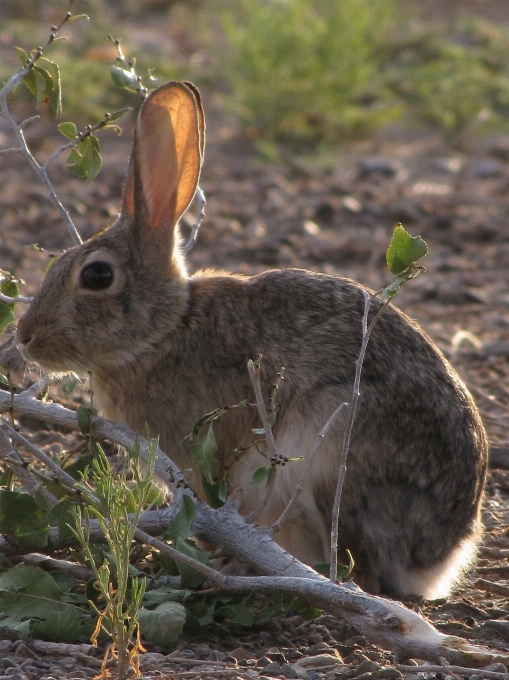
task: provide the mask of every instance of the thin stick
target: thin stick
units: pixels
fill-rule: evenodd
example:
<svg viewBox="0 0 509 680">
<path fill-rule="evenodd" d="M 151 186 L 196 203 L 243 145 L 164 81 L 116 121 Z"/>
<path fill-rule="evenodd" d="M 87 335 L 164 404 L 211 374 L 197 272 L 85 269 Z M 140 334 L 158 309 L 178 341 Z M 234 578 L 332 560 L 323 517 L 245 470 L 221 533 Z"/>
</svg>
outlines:
<svg viewBox="0 0 509 680">
<path fill-rule="evenodd" d="M 260 363 L 263 355 L 258 355 L 258 358 L 256 362 L 249 360 L 247 366 L 250 379 L 253 386 L 258 411 L 265 431 L 265 435 L 267 446 L 267 457 L 270 458 L 276 455 L 277 452 L 271 426 L 261 390 L 260 371 Z"/>
<path fill-rule="evenodd" d="M 29 553 L 22 556 L 21 558 L 24 562 L 45 568 L 54 569 L 71 575 L 78 579 L 87 581 L 93 578 L 94 574 L 92 570 L 82 566 L 82 565 L 65 560 L 56 559 L 40 553 Z"/>
<path fill-rule="evenodd" d="M 334 583 L 337 573 L 337 555 L 339 524 L 339 511 L 346 470 L 346 464 L 357 406 L 360 395 L 360 383 L 362 368 L 369 339 L 374 326 L 387 305 L 389 301 L 384 302 L 368 327 L 367 320 L 371 304 L 376 297 L 378 293 L 369 294 L 362 289 L 364 300 L 364 311 L 362 319 L 362 339 L 361 348 L 357 359 L 352 397 L 348 413 L 348 418 L 344 436 L 336 490 L 332 514 L 331 543 L 330 580 Z"/>
<path fill-rule="evenodd" d="M 11 297 L 0 293 L 0 301 L 4 302 L 7 304 L 14 304 L 19 302 L 26 303 L 31 303 L 32 299 L 27 297 L 21 296 Z"/>
<path fill-rule="evenodd" d="M 143 543 L 151 546 L 173 558 L 174 560 L 190 567 L 222 586 L 227 583 L 227 577 L 223 574 L 202 563 L 197 560 L 182 553 L 163 542 L 155 538 L 138 528 L 134 533 L 135 537 Z"/>
<path fill-rule="evenodd" d="M 70 9 L 73 4 L 74 0 L 69 3 L 69 10 L 59 25 L 53 28 L 49 38 L 44 46 L 37 49 L 35 53 L 20 72 L 11 77 L 0 91 L 0 103 L 1 113 L 9 127 L 13 132 L 19 144 L 19 151 L 27 160 L 45 186 L 50 201 L 59 211 L 75 244 L 81 244 L 82 240 L 67 210 L 59 200 L 48 176 L 45 166 L 41 166 L 30 151 L 23 133 L 23 128 L 33 119 L 28 119 L 18 124 L 10 113 L 7 100 L 8 95 L 12 92 L 31 70 L 46 48 L 55 40 L 57 32 L 71 17 Z"/>
<path fill-rule="evenodd" d="M 262 500 L 254 510 L 246 516 L 246 520 L 249 524 L 255 520 L 266 506 L 273 487 L 276 473 L 276 466 L 275 459 L 277 455 L 277 451 L 272 431 L 271 425 L 262 395 L 260 377 L 260 364 L 262 357 L 260 354 L 256 362 L 249 360 L 247 365 L 249 375 L 255 394 L 257 409 L 261 419 L 265 434 L 267 448 L 266 455 L 269 460 L 274 462 L 269 471 Z"/>
<path fill-rule="evenodd" d="M 46 489 L 34 477 L 24 461 L 15 448 L 6 433 L 0 428 L 0 454 L 8 465 L 14 474 L 21 482 L 25 489 L 32 495 L 39 494 L 44 498 L 49 508 L 53 507 L 58 503 L 58 499 Z"/>
<path fill-rule="evenodd" d="M 206 200 L 204 193 L 198 185 L 195 195 L 198 201 L 198 214 L 194 223 L 191 228 L 191 232 L 188 240 L 184 248 L 184 253 L 187 254 L 195 244 L 198 236 L 198 231 L 205 214 L 205 210 Z"/>
<path fill-rule="evenodd" d="M 54 461 L 4 421 L 0 424 L 0 428 L 13 440 L 17 441 L 22 446 L 31 453 L 42 463 L 53 472 L 60 482 L 63 482 L 66 487 L 74 488 L 75 481 L 73 477 L 66 472 Z"/>
</svg>

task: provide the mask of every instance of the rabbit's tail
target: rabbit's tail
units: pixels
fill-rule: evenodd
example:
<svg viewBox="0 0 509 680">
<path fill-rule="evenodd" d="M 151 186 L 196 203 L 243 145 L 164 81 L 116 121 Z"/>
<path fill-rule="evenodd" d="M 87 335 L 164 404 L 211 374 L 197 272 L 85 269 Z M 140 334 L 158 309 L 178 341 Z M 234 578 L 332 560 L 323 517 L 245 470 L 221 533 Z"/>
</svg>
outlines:
<svg viewBox="0 0 509 680">
<path fill-rule="evenodd" d="M 399 574 L 399 584 L 398 591 L 402 593 L 420 596 L 428 600 L 434 600 L 448 597 L 453 589 L 460 584 L 466 572 L 474 564 L 482 531 L 480 522 L 477 522 L 473 535 L 463 539 L 457 547 L 448 554 L 446 558 L 430 567 L 415 568 Z"/>
</svg>

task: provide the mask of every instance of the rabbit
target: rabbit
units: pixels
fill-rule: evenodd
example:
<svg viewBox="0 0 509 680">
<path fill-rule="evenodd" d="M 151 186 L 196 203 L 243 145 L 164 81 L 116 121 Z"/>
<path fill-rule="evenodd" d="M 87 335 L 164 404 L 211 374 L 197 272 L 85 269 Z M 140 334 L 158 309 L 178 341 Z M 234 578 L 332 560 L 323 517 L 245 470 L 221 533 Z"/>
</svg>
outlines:
<svg viewBox="0 0 509 680">
<path fill-rule="evenodd" d="M 138 433 L 159 436 L 161 448 L 189 474 L 190 483 L 202 499 L 205 494 L 185 440 L 198 418 L 218 407 L 254 400 L 246 362 L 262 354 L 260 377 L 264 398 L 268 404 L 276 374 L 285 366 L 285 378 L 277 394 L 278 409 L 273 432 L 279 455 L 303 459 L 280 468 L 258 523 L 271 526 L 290 500 L 318 433 L 341 402 L 349 402 L 362 335 L 363 289 L 352 280 L 296 269 L 268 271 L 251 277 L 210 270 L 187 275 L 178 223 L 195 195 L 203 159 L 205 122 L 198 90 L 188 82 L 169 82 L 152 91 L 140 107 L 118 222 L 89 240 L 61 254 L 47 272 L 41 286 L 17 327 L 17 342 L 26 359 L 54 372 L 93 371 L 95 401 L 104 417 L 123 422 Z M 361 394 L 351 440 L 341 508 L 338 556 L 341 562 L 349 549 L 354 559 L 357 582 L 369 591 L 396 597 L 412 595 L 430 599 L 446 597 L 472 563 L 482 534 L 480 512 L 487 467 L 487 438 L 472 396 L 431 339 L 408 317 L 389 304 L 371 334 L 362 372 Z M 330 561 L 331 514 L 346 419 L 342 412 L 323 441 L 302 492 L 275 540 L 295 557 L 311 566 Z M 227 474 L 229 491 L 236 489 L 241 498 L 241 513 L 247 515 L 260 504 L 265 484 L 253 485 L 253 473 L 268 461 L 254 444 L 252 428 L 261 427 L 256 408 L 230 409 L 215 427 L 219 468 Z M 377 313 L 380 303 L 374 300 L 370 314 Z M 239 461 L 238 447 L 246 448 Z"/>
</svg>

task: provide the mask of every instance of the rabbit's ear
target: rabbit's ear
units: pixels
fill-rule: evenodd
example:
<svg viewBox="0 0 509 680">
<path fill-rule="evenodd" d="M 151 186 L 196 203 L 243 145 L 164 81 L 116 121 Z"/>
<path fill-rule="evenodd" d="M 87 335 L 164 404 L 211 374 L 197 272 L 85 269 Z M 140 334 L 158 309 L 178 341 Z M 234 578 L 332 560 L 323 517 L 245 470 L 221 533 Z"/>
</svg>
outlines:
<svg viewBox="0 0 509 680">
<path fill-rule="evenodd" d="M 151 227 L 172 230 L 193 199 L 198 182 L 203 159 L 204 139 L 204 117 L 199 94 L 195 86 L 189 83 L 172 82 L 155 89 L 143 103 L 138 116 L 134 144 L 124 191 L 122 213 L 125 217 L 135 215 Z"/>
</svg>

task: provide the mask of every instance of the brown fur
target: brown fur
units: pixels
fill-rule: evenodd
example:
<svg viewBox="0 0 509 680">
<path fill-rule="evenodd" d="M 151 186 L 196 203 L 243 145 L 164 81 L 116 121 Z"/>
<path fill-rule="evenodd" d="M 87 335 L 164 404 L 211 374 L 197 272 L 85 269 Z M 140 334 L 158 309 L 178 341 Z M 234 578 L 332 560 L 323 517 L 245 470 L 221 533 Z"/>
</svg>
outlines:
<svg viewBox="0 0 509 680">
<path fill-rule="evenodd" d="M 180 255 L 177 223 L 196 188 L 203 149 L 203 118 L 196 91 L 184 84 L 173 83 L 160 87 L 147 99 L 140 113 L 120 220 L 100 236 L 63 254 L 49 270 L 38 294 L 18 326 L 18 340 L 27 357 L 52 370 L 93 370 L 96 398 L 104 415 L 145 434 L 147 422 L 153 435 L 159 435 L 162 448 L 183 468 L 193 467 L 189 452 L 182 440 L 199 417 L 215 408 L 253 399 L 246 363 L 262 354 L 262 388 L 267 402 L 276 373 L 285 366 L 285 380 L 278 394 L 278 415 L 273 431 L 279 453 L 292 457 L 309 455 L 316 435 L 341 401 L 349 401 L 360 344 L 364 300 L 360 286 L 352 281 L 298 270 L 272 271 L 248 278 L 208 270 L 188 278 Z M 431 340 L 405 315 L 389 306 L 373 331 L 363 368 L 360 403 L 352 437 L 340 517 L 340 550 L 351 549 L 361 581 L 373 590 L 396 595 L 413 593 L 433 597 L 446 595 L 473 556 L 480 533 L 479 514 L 487 466 L 487 441 L 476 407 L 464 385 Z M 309 564 L 330 561 L 330 519 L 345 420 L 341 416 L 324 441 L 299 500 L 277 537 L 278 543 Z M 228 470 L 230 486 L 242 490 L 242 513 L 256 508 L 264 487 L 251 485 L 252 473 L 267 461 L 253 447 L 235 464 L 233 450 L 252 441 L 251 428 L 260 425 L 255 409 L 236 409 L 228 412 L 216 429 L 220 467 Z M 304 463 L 292 463 L 282 469 L 260 522 L 269 524 L 275 521 L 292 495 Z M 109 263 L 114 273 L 113 285 L 103 290 L 88 290 L 79 277 L 85 265 L 98 261 Z M 201 494 L 199 476 L 192 472 L 191 481 Z"/>
</svg>

